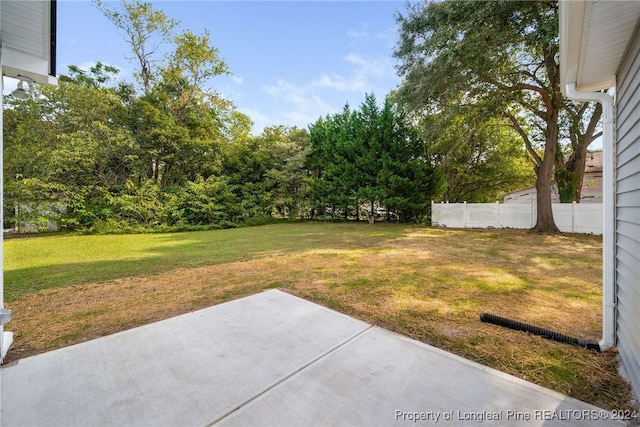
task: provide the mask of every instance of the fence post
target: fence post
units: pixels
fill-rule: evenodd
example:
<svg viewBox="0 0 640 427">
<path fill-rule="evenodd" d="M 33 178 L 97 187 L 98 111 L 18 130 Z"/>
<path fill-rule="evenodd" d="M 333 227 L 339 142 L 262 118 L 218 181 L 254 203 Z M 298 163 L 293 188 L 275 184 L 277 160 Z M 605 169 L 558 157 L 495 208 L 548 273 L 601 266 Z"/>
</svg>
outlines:
<svg viewBox="0 0 640 427">
<path fill-rule="evenodd" d="M 497 216 L 497 228 L 500 229 L 502 228 L 501 223 L 501 217 L 500 206 L 499 201 L 496 201 L 496 206 L 497 210 L 496 214 Z"/>
<path fill-rule="evenodd" d="M 467 203 L 468 202 L 464 201 L 463 206 L 464 211 L 463 215 L 464 221 L 464 228 L 468 228 L 468 218 Z"/>
<path fill-rule="evenodd" d="M 431 225 L 433 226 L 436 221 L 434 221 L 435 213 L 435 209 L 434 202 L 435 201 L 431 200 Z"/>
<path fill-rule="evenodd" d="M 536 207 L 535 202 L 531 202 L 530 207 L 531 205 L 530 214 L 530 228 L 533 228 L 535 225 L 534 215 L 536 215 Z"/>
<path fill-rule="evenodd" d="M 572 232 L 575 233 L 577 232 L 577 206 L 576 201 L 573 201 L 572 204 Z"/>
</svg>

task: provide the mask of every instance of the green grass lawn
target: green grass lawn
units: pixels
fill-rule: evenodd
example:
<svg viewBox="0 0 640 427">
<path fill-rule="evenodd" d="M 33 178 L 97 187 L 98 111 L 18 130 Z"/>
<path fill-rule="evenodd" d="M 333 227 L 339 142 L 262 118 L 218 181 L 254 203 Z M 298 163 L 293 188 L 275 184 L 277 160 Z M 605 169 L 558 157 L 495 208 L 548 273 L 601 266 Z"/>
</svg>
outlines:
<svg viewBox="0 0 640 427">
<path fill-rule="evenodd" d="M 211 231 L 159 234 L 70 236 L 54 236 L 7 239 L 4 244 L 5 299 L 9 301 L 45 289 L 88 283 L 101 282 L 119 278 L 158 274 L 178 268 L 186 268 L 210 265 L 306 250 L 310 248 L 377 245 L 385 239 L 401 236 L 405 227 L 381 227 L 373 232 L 361 224 L 336 224 L 301 223 L 297 224 L 282 224 Z"/>
<path fill-rule="evenodd" d="M 535 235 L 523 230 L 461 230 L 395 224 L 327 223 L 280 223 L 274 225 L 233 229 L 169 234 L 81 236 L 66 235 L 9 239 L 5 241 L 5 297 L 14 317 L 9 325 L 15 339 L 7 361 L 81 342 L 272 288 L 282 290 L 560 392 L 609 409 L 628 409 L 629 387 L 619 376 L 615 351 L 599 353 L 478 321 L 480 313 L 487 312 L 596 342 L 601 334 L 601 313 L 602 241 L 597 235 Z"/>
</svg>

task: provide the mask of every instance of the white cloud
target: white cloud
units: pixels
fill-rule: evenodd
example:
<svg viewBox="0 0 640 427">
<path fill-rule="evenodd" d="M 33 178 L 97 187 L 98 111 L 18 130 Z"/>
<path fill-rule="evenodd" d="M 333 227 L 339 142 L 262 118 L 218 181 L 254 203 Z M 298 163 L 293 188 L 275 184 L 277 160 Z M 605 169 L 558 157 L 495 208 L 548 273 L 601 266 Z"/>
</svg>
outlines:
<svg viewBox="0 0 640 427">
<path fill-rule="evenodd" d="M 285 119 L 287 123 L 291 123 L 290 127 L 291 126 L 295 126 L 302 129 L 307 128 L 308 124 L 315 122 L 323 114 L 317 114 L 305 113 L 297 111 L 290 111 L 280 114 Z"/>
<path fill-rule="evenodd" d="M 259 135 L 263 131 L 265 127 L 271 126 L 274 124 L 274 120 L 270 117 L 256 110 L 248 108 L 243 107 L 239 107 L 238 111 L 250 117 L 253 123 L 252 128 L 252 133 L 255 135 Z"/>
<path fill-rule="evenodd" d="M 391 82 L 397 78 L 392 60 L 388 57 L 378 56 L 369 56 L 357 54 L 348 54 L 343 59 L 346 66 L 343 73 L 324 73 L 303 83 L 280 78 L 274 84 L 262 86 L 262 90 L 276 101 L 275 108 L 270 113 L 274 120 L 280 120 L 277 124 L 295 125 L 303 128 L 310 123 L 315 122 L 319 117 L 334 113 L 342 109 L 346 101 L 353 106 L 359 103 L 365 93 L 375 93 L 380 100 L 386 95 Z M 352 102 L 355 98 L 358 102 Z"/>
<path fill-rule="evenodd" d="M 369 32 L 370 24 L 368 23 L 363 23 L 360 25 L 364 28 L 360 30 L 354 29 L 348 29 L 346 33 L 348 37 L 352 40 L 352 45 L 363 45 L 369 43 L 375 43 L 379 44 L 381 41 L 391 45 L 392 46 L 396 39 L 397 35 L 397 29 L 393 27 L 373 32 Z"/>
<path fill-rule="evenodd" d="M 344 61 L 352 65 L 348 76 L 335 73 L 329 74 L 325 73 L 303 85 L 299 85 L 279 78 L 274 85 L 264 86 L 263 89 L 266 93 L 275 97 L 280 97 L 287 102 L 304 103 L 309 95 L 325 89 L 332 89 L 342 92 L 360 92 L 373 89 L 378 81 L 387 78 L 393 78 L 395 74 L 393 63 L 387 57 L 376 57 L 370 58 L 355 54 L 351 54 L 344 57 Z"/>
<path fill-rule="evenodd" d="M 337 74 L 333 74 L 330 76 L 326 74 L 322 74 L 320 78 L 311 82 L 310 86 L 314 88 L 329 88 L 334 89 L 340 92 L 358 91 L 362 89 L 362 81 L 358 81 L 353 78 L 350 79 L 343 76 Z"/>
<path fill-rule="evenodd" d="M 395 72 L 394 65 L 390 58 L 385 56 L 371 57 L 367 57 L 356 54 L 350 54 L 345 57 L 345 60 L 350 63 L 355 65 L 357 68 L 356 72 L 358 75 L 365 76 L 369 78 L 380 79 L 395 76 Z"/>
<path fill-rule="evenodd" d="M 278 79 L 275 85 L 266 86 L 262 87 L 264 91 L 278 100 L 281 104 L 283 108 L 276 112 L 277 115 L 287 119 L 287 124 L 304 127 L 310 122 L 314 121 L 320 116 L 335 110 L 335 108 L 322 99 L 317 93 L 315 86 L 313 82 L 302 86 L 282 79 Z"/>
<path fill-rule="evenodd" d="M 208 86 L 208 89 L 220 92 L 224 98 L 235 101 L 246 99 L 247 95 L 244 84 L 244 78 L 242 77 L 231 74 L 232 75 L 223 75 L 212 79 Z"/>
<path fill-rule="evenodd" d="M 264 86 L 263 89 L 268 94 L 276 97 L 280 97 L 286 101 L 295 103 L 303 101 L 304 96 L 308 90 L 306 88 L 297 86 L 295 83 L 289 82 L 283 79 L 277 79 L 275 85 Z"/>
<path fill-rule="evenodd" d="M 257 135 L 261 134 L 264 130 L 267 127 L 283 125 L 288 126 L 296 126 L 299 128 L 306 128 L 308 124 L 316 121 L 321 114 L 317 112 L 289 111 L 277 111 L 272 115 L 268 115 L 255 109 L 240 107 L 239 111 L 250 117 L 253 123 L 252 128 L 252 134 Z"/>
<path fill-rule="evenodd" d="M 360 31 L 349 29 L 348 31 L 347 29 L 347 34 L 350 38 L 357 39 L 361 39 L 366 38 L 368 37 L 368 33 L 365 31 Z"/>
<path fill-rule="evenodd" d="M 345 61 L 352 65 L 348 76 L 337 74 L 323 74 L 317 79 L 310 83 L 310 88 L 334 89 L 340 92 L 358 93 L 375 91 L 383 80 L 395 78 L 395 73 L 393 63 L 386 57 L 366 57 L 362 55 L 355 54 L 351 54 L 344 57 Z"/>
</svg>

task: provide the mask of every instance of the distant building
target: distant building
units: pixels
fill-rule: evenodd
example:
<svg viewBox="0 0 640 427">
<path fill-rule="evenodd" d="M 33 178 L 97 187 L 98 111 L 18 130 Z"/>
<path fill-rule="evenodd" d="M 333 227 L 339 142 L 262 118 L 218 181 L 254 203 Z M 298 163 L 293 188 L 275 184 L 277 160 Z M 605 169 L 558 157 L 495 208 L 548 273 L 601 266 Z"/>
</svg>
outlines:
<svg viewBox="0 0 640 427">
<path fill-rule="evenodd" d="M 587 155 L 580 200 L 581 203 L 602 203 L 602 151 L 597 152 L 590 152 Z M 513 191 L 505 194 L 503 199 L 504 203 L 535 203 L 537 194 L 535 186 L 531 186 L 526 188 Z M 554 182 L 552 185 L 552 203 L 560 203 L 557 186 Z"/>
</svg>

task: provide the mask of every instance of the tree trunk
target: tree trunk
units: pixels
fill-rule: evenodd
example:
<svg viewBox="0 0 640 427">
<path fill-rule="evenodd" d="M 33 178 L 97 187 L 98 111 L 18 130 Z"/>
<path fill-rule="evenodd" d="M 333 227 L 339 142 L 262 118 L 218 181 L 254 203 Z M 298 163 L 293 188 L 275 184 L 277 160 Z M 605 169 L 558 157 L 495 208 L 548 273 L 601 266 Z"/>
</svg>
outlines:
<svg viewBox="0 0 640 427">
<path fill-rule="evenodd" d="M 545 163 L 549 163 L 553 166 L 553 162 L 546 160 L 540 168 L 536 171 L 537 175 L 536 185 L 537 197 L 536 196 L 537 217 L 536 224 L 532 230 L 533 232 L 540 233 L 558 233 L 560 232 L 555 223 L 552 210 L 551 189 L 552 187 L 551 172 L 542 172 L 545 167 Z"/>
<path fill-rule="evenodd" d="M 553 169 L 557 150 L 557 144 L 559 128 L 558 123 L 558 108 L 548 108 L 547 128 L 545 134 L 546 141 L 544 155 L 541 161 L 535 169 L 537 177 L 536 184 L 537 198 L 536 196 L 537 212 L 537 221 L 532 231 L 538 233 L 561 233 L 557 227 L 553 216 L 551 196 Z"/>
<path fill-rule="evenodd" d="M 536 206 L 537 217 L 536 224 L 531 231 L 538 233 L 560 233 L 553 216 L 553 211 L 551 207 L 551 178 L 553 175 L 553 167 L 556 160 L 556 156 L 558 148 L 558 136 L 559 130 L 558 121 L 559 109 L 556 107 L 560 104 L 559 95 L 552 97 L 552 105 L 547 108 L 547 128 L 545 132 L 545 139 L 544 154 L 536 169 Z"/>
<path fill-rule="evenodd" d="M 543 98 L 546 109 L 545 147 L 543 157 L 539 162 L 535 170 L 537 177 L 536 185 L 537 195 L 537 221 L 532 231 L 538 233 L 560 233 L 554 219 L 552 209 L 551 194 L 553 170 L 558 149 L 559 131 L 559 113 L 562 106 L 562 95 L 560 91 L 560 78 L 559 67 L 555 60 L 557 49 L 547 44 L 544 49 L 544 61 L 550 83 L 551 90 Z"/>
<path fill-rule="evenodd" d="M 374 205 L 375 207 L 375 202 L 376 201 L 372 200 L 370 201 L 371 205 L 370 211 L 367 219 L 368 219 L 369 224 L 374 224 L 375 222 L 375 212 Z"/>
<path fill-rule="evenodd" d="M 566 162 L 562 159 L 556 161 L 556 166 L 555 175 L 561 204 L 562 203 L 580 202 L 582 185 L 586 163 L 587 152 L 586 149 L 573 152 L 569 157 Z"/>
<path fill-rule="evenodd" d="M 572 117 L 571 142 L 572 151 L 566 162 L 559 152 L 556 158 L 555 175 L 561 203 L 580 202 L 585 168 L 588 149 L 590 145 L 601 133 L 595 134 L 597 126 L 602 114 L 602 108 L 601 104 L 597 103 L 589 120 L 589 122 L 584 132 L 581 132 L 581 124 L 584 120 L 584 115 L 590 111 L 586 104 Z"/>
<path fill-rule="evenodd" d="M 575 152 L 572 160 L 569 165 L 568 165 L 576 179 L 574 197 L 572 201 L 579 203 L 581 199 L 581 193 L 583 182 L 586 165 L 587 151 L 588 145 L 582 149 Z"/>
</svg>

